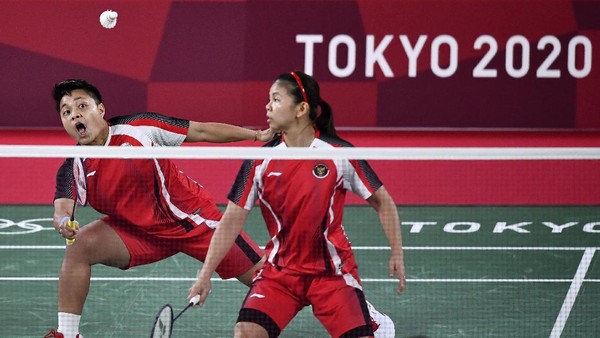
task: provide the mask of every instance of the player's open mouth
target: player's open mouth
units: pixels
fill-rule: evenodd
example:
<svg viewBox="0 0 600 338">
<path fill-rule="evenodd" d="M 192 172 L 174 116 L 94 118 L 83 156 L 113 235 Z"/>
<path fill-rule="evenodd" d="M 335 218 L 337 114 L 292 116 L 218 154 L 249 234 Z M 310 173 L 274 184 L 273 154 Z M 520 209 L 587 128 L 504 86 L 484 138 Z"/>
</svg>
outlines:
<svg viewBox="0 0 600 338">
<path fill-rule="evenodd" d="M 86 134 L 86 126 L 82 123 L 77 123 L 75 126 L 77 131 L 79 135 L 79 136 L 84 137 Z"/>
</svg>

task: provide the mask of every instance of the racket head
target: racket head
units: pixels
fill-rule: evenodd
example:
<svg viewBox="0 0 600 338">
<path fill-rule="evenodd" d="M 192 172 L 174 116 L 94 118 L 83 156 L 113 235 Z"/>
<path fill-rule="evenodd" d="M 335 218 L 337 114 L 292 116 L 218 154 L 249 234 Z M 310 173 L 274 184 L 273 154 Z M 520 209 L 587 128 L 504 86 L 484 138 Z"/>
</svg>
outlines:
<svg viewBox="0 0 600 338">
<path fill-rule="evenodd" d="M 73 158 L 73 173 L 75 182 L 76 190 L 76 202 L 81 205 L 85 205 L 87 201 L 87 179 L 82 159 L 80 158 Z"/>
<path fill-rule="evenodd" d="M 166 304 L 161 308 L 156 317 L 153 326 L 150 338 L 170 338 L 172 333 L 173 327 L 173 310 L 170 304 Z"/>
</svg>

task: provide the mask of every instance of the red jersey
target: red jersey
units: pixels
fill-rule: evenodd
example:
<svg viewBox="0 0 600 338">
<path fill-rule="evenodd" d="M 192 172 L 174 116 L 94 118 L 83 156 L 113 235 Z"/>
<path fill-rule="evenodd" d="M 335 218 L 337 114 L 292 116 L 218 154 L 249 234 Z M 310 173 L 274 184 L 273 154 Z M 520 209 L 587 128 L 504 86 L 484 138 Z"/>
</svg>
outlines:
<svg viewBox="0 0 600 338">
<path fill-rule="evenodd" d="M 366 161 L 360 160 L 266 160 L 245 161 L 228 196 L 231 201 L 249 211 L 258 199 L 271 239 L 266 246 L 267 260 L 282 271 L 292 274 L 345 274 L 356 268 L 356 264 L 349 240 L 344 230 L 342 221 L 345 195 L 348 190 L 353 192 L 366 199 L 383 185 Z M 318 148 L 350 147 L 349 143 L 331 136 L 322 135 L 315 138 L 310 147 Z M 278 148 L 286 148 L 286 143 L 276 140 L 266 145 Z"/>
<path fill-rule="evenodd" d="M 146 233 L 169 237 L 183 235 L 203 223 L 214 229 L 221 215 L 210 194 L 204 190 L 202 186 L 181 172 L 170 159 L 99 159 L 87 158 L 83 160 L 87 183 L 87 201 L 93 208 L 109 217 L 112 223 L 134 225 L 142 229 Z M 109 119 L 109 135 L 105 145 L 112 146 L 179 146 L 185 140 L 189 126 L 189 121 L 165 116 L 153 113 L 143 113 L 135 115 Z M 55 198 L 73 198 L 72 159 L 68 159 L 59 170 L 57 177 L 57 186 Z"/>
</svg>

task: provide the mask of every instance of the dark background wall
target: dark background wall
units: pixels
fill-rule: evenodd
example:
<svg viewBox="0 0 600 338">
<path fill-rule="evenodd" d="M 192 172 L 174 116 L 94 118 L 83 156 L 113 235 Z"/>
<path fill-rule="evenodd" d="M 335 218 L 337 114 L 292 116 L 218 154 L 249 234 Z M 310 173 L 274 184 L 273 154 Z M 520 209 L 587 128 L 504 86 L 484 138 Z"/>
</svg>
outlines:
<svg viewBox="0 0 600 338">
<path fill-rule="evenodd" d="M 101 89 L 110 116 L 148 110 L 203 121 L 215 120 L 250 126 L 265 126 L 264 108 L 270 83 L 278 74 L 292 70 L 310 71 L 322 85 L 322 97 L 333 105 L 338 127 L 351 127 L 583 129 L 600 128 L 600 77 L 598 71 L 600 64 L 600 1 L 416 1 L 92 1 L 0 1 L 0 95 L 2 103 L 0 127 L 60 127 L 50 95 L 52 84 L 65 78 L 78 77 L 88 79 Z M 119 12 L 117 27 L 109 31 L 101 27 L 97 18 L 106 8 Z M 300 41 L 309 35 L 321 41 L 311 45 Z"/>
</svg>

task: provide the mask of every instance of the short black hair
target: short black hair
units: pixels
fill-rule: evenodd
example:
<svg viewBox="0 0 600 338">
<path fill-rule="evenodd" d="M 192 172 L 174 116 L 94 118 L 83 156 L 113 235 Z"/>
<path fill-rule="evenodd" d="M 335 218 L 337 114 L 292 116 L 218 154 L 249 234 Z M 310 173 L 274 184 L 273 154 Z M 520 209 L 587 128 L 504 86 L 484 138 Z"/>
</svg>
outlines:
<svg viewBox="0 0 600 338">
<path fill-rule="evenodd" d="M 74 90 L 80 89 L 85 91 L 89 95 L 93 98 L 97 105 L 102 103 L 102 99 L 101 95 L 99 91 L 95 86 L 88 82 L 84 80 L 80 79 L 68 79 L 63 81 L 62 81 L 55 84 L 53 90 L 53 97 L 55 101 L 56 106 L 55 107 L 57 112 L 60 112 L 60 101 L 64 95 L 69 95 Z"/>
</svg>

